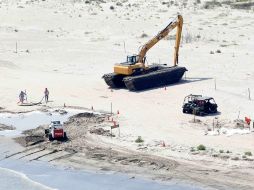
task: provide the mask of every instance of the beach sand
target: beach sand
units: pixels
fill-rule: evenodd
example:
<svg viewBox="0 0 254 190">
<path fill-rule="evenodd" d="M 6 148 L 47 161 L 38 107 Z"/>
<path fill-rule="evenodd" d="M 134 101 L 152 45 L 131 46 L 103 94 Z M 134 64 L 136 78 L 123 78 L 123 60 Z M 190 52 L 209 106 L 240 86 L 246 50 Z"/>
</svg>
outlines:
<svg viewBox="0 0 254 190">
<path fill-rule="evenodd" d="M 235 128 L 234 120 L 246 117 L 254 118 L 254 103 L 252 95 L 254 90 L 253 44 L 254 18 L 253 9 L 233 9 L 229 4 L 222 4 L 206 7 L 205 1 L 198 3 L 194 1 L 176 1 L 171 4 L 160 1 L 149 2 L 142 0 L 137 2 L 131 0 L 118 3 L 111 1 L 104 3 L 100 1 L 89 1 L 85 3 L 81 1 L 27 1 L 21 0 L 1 2 L 0 7 L 0 74 L 0 103 L 1 111 L 22 112 L 66 105 L 91 108 L 97 111 L 110 111 L 112 102 L 114 113 L 120 112 L 115 117 L 120 126 L 122 136 L 113 138 L 102 136 L 91 140 L 93 146 L 111 147 L 116 151 L 125 152 L 129 155 L 141 154 L 141 161 L 145 153 L 149 158 L 154 156 L 171 161 L 179 164 L 169 176 L 194 181 L 218 189 L 253 189 L 253 156 L 245 156 L 246 151 L 254 153 L 254 133 L 228 135 L 205 135 L 208 128 L 212 128 L 214 119 L 218 117 L 219 127 Z M 155 35 L 168 24 L 172 17 L 176 16 L 177 12 L 181 13 L 184 20 L 182 41 L 179 54 L 179 65 L 187 67 L 188 71 L 180 83 L 141 92 L 130 92 L 126 89 L 114 90 L 109 89 L 101 77 L 106 73 L 112 72 L 114 63 L 125 61 L 126 55 L 137 54 L 140 47 Z M 192 123 L 193 115 L 182 114 L 182 104 L 185 96 L 190 94 L 200 94 L 214 97 L 220 113 L 215 116 L 197 117 L 201 122 Z M 174 38 L 162 41 L 148 52 L 147 59 L 149 63 L 166 63 L 171 66 L 173 61 Z M 26 107 L 17 106 L 19 90 L 26 90 L 29 102 L 39 102 L 43 96 L 43 92 L 46 87 L 50 90 L 49 103 L 38 106 Z M 94 162 L 106 164 L 107 169 L 140 174 L 149 174 L 151 169 L 137 170 L 129 166 L 125 168 L 120 164 L 115 166 L 106 162 Z M 196 147 L 201 144 L 207 147 L 205 153 L 197 151 Z M 134 142 L 140 135 L 144 141 L 141 146 Z M 150 176 L 162 177 L 156 173 Z M 142 39 L 142 34 L 148 34 Z M 162 147 L 163 142 L 167 148 Z M 195 153 L 190 153 L 193 148 Z"/>
</svg>

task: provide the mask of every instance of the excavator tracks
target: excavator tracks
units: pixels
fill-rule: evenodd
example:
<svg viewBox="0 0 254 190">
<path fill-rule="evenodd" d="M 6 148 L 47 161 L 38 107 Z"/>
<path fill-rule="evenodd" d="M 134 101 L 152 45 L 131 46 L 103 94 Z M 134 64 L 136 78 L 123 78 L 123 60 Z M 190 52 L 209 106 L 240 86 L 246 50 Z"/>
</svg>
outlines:
<svg viewBox="0 0 254 190">
<path fill-rule="evenodd" d="M 120 88 L 125 87 L 131 91 L 139 91 L 154 88 L 171 84 L 175 83 L 181 80 L 182 77 L 187 69 L 184 67 L 180 67 L 176 66 L 178 67 L 159 67 L 158 70 L 151 70 L 151 72 L 146 72 L 148 73 L 133 76 L 129 76 L 125 77 L 122 75 L 118 75 L 113 73 L 104 75 L 103 77 L 106 83 L 112 88 Z"/>
<path fill-rule="evenodd" d="M 163 86 L 171 84 L 176 83 L 181 80 L 182 77 L 185 72 L 186 71 L 187 71 L 185 67 L 165 67 L 165 68 L 142 75 L 125 77 L 124 80 L 123 78 L 126 87 L 131 91 L 137 91 L 149 89 Z"/>
<path fill-rule="evenodd" d="M 124 82 L 123 81 L 124 75 L 121 75 L 113 73 L 109 73 L 109 74 L 102 75 L 104 76 L 102 77 L 105 81 L 108 86 L 112 88 L 124 88 L 125 86 Z"/>
</svg>

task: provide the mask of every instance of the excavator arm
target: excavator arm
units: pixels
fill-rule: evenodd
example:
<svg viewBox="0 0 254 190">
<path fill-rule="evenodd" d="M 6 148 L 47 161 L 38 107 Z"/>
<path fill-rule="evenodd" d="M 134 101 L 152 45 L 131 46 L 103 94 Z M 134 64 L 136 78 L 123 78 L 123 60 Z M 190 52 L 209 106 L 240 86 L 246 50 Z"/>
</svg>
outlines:
<svg viewBox="0 0 254 190">
<path fill-rule="evenodd" d="M 178 63 L 178 55 L 182 31 L 183 19 L 181 15 L 178 15 L 174 20 L 169 23 L 166 27 L 150 40 L 142 47 L 138 55 L 138 63 L 142 63 L 143 68 L 145 68 L 144 57 L 145 57 L 147 52 L 157 43 L 162 39 L 166 37 L 169 33 L 171 31 L 176 27 L 177 27 L 176 38 L 175 44 L 174 61 L 174 65 L 175 67 Z"/>
</svg>

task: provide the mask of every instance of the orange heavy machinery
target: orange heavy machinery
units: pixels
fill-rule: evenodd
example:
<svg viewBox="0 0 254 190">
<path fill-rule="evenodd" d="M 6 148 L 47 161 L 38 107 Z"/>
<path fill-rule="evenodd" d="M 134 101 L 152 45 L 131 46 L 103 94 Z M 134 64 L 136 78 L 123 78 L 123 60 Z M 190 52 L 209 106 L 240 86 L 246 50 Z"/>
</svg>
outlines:
<svg viewBox="0 0 254 190">
<path fill-rule="evenodd" d="M 114 69 L 114 73 L 105 74 L 103 77 L 108 86 L 112 88 L 119 88 L 126 87 L 132 91 L 137 91 L 166 85 L 178 82 L 180 80 L 187 69 L 184 67 L 178 67 L 178 56 L 181 37 L 183 23 L 183 19 L 181 15 L 177 15 L 177 17 L 173 20 L 161 31 L 144 45 L 142 47 L 138 55 L 127 56 L 127 62 L 115 64 Z M 149 66 L 145 64 L 146 60 L 146 53 L 156 44 L 161 40 L 167 36 L 174 28 L 177 28 L 176 35 L 175 47 L 174 58 L 174 66 L 170 67 L 160 64 L 154 64 Z"/>
</svg>

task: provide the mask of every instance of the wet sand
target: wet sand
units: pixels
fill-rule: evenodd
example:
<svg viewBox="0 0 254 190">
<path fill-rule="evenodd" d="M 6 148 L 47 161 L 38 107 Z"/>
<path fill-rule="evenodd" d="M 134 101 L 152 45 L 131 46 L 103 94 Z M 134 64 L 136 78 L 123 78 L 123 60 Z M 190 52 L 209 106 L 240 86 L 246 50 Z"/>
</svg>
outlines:
<svg viewBox="0 0 254 190">
<path fill-rule="evenodd" d="M 135 150 L 112 143 L 108 143 L 113 139 L 118 140 L 122 138 L 117 138 L 117 133 L 112 137 L 109 129 L 112 124 L 108 120 L 108 115 L 103 114 L 84 113 L 72 116 L 65 124 L 65 127 L 69 140 L 65 142 L 55 141 L 49 142 L 44 134 L 44 130 L 48 126 L 41 126 L 35 129 L 28 130 L 24 132 L 25 136 L 14 139 L 26 148 L 22 151 L 13 153 L 6 156 L 8 158 L 17 158 L 32 161 L 43 161 L 62 166 L 68 166 L 77 169 L 91 169 L 101 171 L 116 171 L 129 174 L 130 175 L 165 181 L 177 180 L 203 187 L 218 189 L 252 189 L 254 184 L 250 182 L 253 175 L 253 169 L 249 168 L 253 160 L 239 160 L 233 161 L 232 157 L 227 157 L 222 155 L 217 158 L 210 155 L 210 159 L 205 159 L 208 157 L 207 152 L 201 151 L 190 159 L 190 153 L 188 153 L 189 159 L 182 157 L 182 158 L 171 156 L 170 157 L 159 155 L 141 145 Z M 229 162 L 233 162 L 230 164 L 225 164 Z"/>
</svg>

